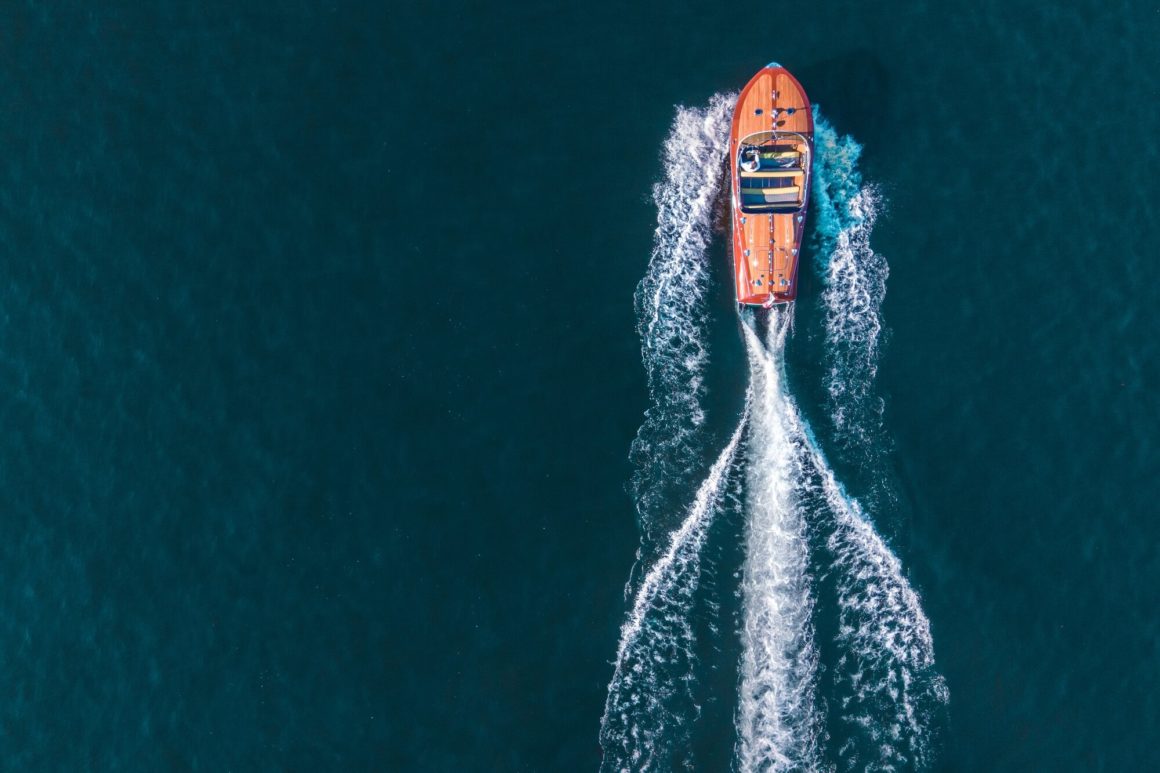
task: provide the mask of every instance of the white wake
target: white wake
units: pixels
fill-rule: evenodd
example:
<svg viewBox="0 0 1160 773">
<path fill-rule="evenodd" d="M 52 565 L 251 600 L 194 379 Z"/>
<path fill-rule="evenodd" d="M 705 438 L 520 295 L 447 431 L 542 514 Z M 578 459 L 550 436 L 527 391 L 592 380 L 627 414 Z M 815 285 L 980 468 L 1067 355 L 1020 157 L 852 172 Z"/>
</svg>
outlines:
<svg viewBox="0 0 1160 773">
<path fill-rule="evenodd" d="M 934 668 L 934 648 L 928 620 L 900 562 L 865 516 L 856 500 L 847 497 L 817 447 L 810 445 L 810 462 L 819 477 L 823 496 L 835 523 L 826 544 L 836 571 L 839 612 L 838 646 L 842 653 L 835 670 L 842 733 L 847 739 L 838 751 L 846 770 L 894 770 L 907 765 L 921 770 L 930 764 L 933 715 L 949 699 L 944 681 Z"/>
<path fill-rule="evenodd" d="M 817 223 L 817 263 L 823 282 L 821 298 L 825 321 L 825 385 L 829 400 L 829 411 L 839 446 L 859 463 L 870 463 L 886 451 L 886 437 L 882 430 L 884 405 L 873 389 L 884 328 L 880 311 L 890 270 L 886 259 L 871 248 L 870 237 L 882 207 L 882 198 L 874 184 L 864 184 L 858 163 L 863 148 L 848 135 L 840 135 L 821 115 L 815 115 L 817 161 L 814 176 L 812 211 Z"/>
<path fill-rule="evenodd" d="M 874 528 L 857 501 L 846 495 L 791 395 L 784 389 L 783 356 L 786 332 L 792 323 L 792 309 L 774 314 L 765 346 L 747 323 L 743 326 L 751 367 L 751 424 L 747 453 L 747 553 L 743 583 L 742 655 L 738 710 L 739 768 L 746 771 L 825 770 L 834 767 L 825 754 L 829 735 L 838 734 L 837 762 L 846 770 L 892 770 L 907 766 L 920 769 L 930 766 L 933 715 L 947 700 L 945 684 L 934 668 L 934 651 L 929 622 L 899 560 Z M 831 712 L 817 696 L 819 657 L 814 640 L 815 595 L 810 565 L 834 575 L 838 607 L 837 662 L 831 664 L 834 706 Z M 811 558 L 807 531 L 813 527 L 827 533 L 825 555 Z"/>
<path fill-rule="evenodd" d="M 721 502 L 728 474 L 748 419 L 748 405 L 737 428 L 701 484 L 682 524 L 672 533 L 667 549 L 644 576 L 622 629 L 613 677 L 610 683 L 601 728 L 605 770 L 647 770 L 664 764 L 665 753 L 678 739 L 670 732 L 693 719 L 681 711 L 691 704 L 689 689 L 694 661 L 692 628 L 689 618 L 700 576 L 700 555 L 706 536 Z"/>
<path fill-rule="evenodd" d="M 703 453 L 702 373 L 707 361 L 705 294 L 710 274 L 705 252 L 711 240 L 713 209 L 720 186 L 734 95 L 716 95 L 705 108 L 679 108 L 664 147 L 664 179 L 653 187 L 659 218 L 648 268 L 636 291 L 635 304 L 651 402 L 630 452 L 636 469 L 632 487 L 643 536 L 634 571 L 652 562 L 639 582 L 626 584 L 626 595 L 634 599 L 622 629 L 600 731 L 604 770 L 643 770 L 666 766 L 668 751 L 680 743 L 697 710 L 692 699 L 694 637 L 690 616 L 700 576 L 700 554 L 709 528 L 721 504 L 733 459 L 747 420 L 748 408 L 732 437 L 694 493 L 688 487 L 689 477 L 698 471 Z M 682 523 L 672 529 L 671 514 L 689 493 L 693 498 Z"/>
<path fill-rule="evenodd" d="M 929 622 L 901 564 L 857 501 L 847 495 L 826 461 L 817 442 L 803 422 L 801 430 L 822 503 L 827 552 L 834 571 L 839 617 L 836 643 L 841 654 L 833 673 L 842 742 L 837 755 L 846 770 L 892 770 L 906 766 L 922 769 L 930 764 L 934 714 L 948 699 L 945 683 L 934 667 L 934 651 Z M 821 276 L 828 406 L 837 444 L 849 460 L 873 473 L 872 495 L 886 488 L 880 463 L 889 446 L 883 427 L 883 402 L 873 390 L 884 328 L 881 313 L 889 270 L 886 259 L 871 247 L 870 238 L 883 203 L 876 186 L 864 182 L 858 164 L 862 148 L 851 136 L 839 134 L 823 117 L 816 115 L 817 162 L 813 206 L 817 216 L 818 258 Z"/>
<path fill-rule="evenodd" d="M 743 570 L 742 655 L 737 721 L 739 762 L 741 771 L 784 771 L 820 768 L 824 723 L 816 699 L 818 656 L 813 639 L 812 613 L 814 608 L 806 521 L 801 506 L 802 485 L 806 480 L 793 406 L 785 390 L 782 353 L 793 315 L 792 307 L 772 312 L 767 345 L 763 345 L 747 320 L 742 324 L 749 357 L 752 397 L 751 434 L 747 445 L 748 483 L 746 542 L 747 556 Z"/>
<path fill-rule="evenodd" d="M 700 434 L 705 418 L 701 403 L 704 368 L 708 360 L 705 325 L 704 297 L 710 280 L 706 251 L 711 240 L 714 201 L 719 193 L 734 95 L 717 95 L 703 108 L 679 107 L 664 147 L 664 179 L 653 187 L 653 195 L 659 215 L 648 270 L 636 289 L 635 306 L 651 403 L 631 449 L 635 469 L 632 491 L 646 542 L 660 542 L 654 531 L 666 532 L 673 524 L 666 518 L 690 492 L 684 485 L 700 468 L 703 451 Z"/>
<path fill-rule="evenodd" d="M 744 771 L 921 769 L 932 764 L 932 725 L 948 694 L 936 669 L 929 623 L 899 561 L 858 501 L 847 495 L 786 386 L 783 351 L 793 323 L 793 305 L 770 312 L 765 342 L 754 332 L 758 322 L 746 315 L 742 324 L 750 369 L 746 408 L 736 429 L 703 479 L 705 444 L 702 378 L 708 359 L 704 301 L 710 275 L 706 259 L 734 95 L 717 95 L 705 108 L 679 108 L 664 149 L 665 176 L 653 189 L 659 218 L 648 270 L 637 289 L 635 303 L 651 400 L 632 448 L 634 495 L 643 538 L 625 598 L 632 600 L 621 633 L 600 731 L 604 770 L 665 770 L 678 761 L 690 765 L 689 730 L 699 713 L 693 697 L 696 661 L 692 615 L 701 575 L 701 555 L 714 521 L 737 485 L 730 472 L 743 461 L 746 555 L 741 575 L 740 661 L 736 721 L 738 768 Z M 873 387 L 883 329 L 880 310 L 889 271 L 885 259 L 870 248 L 870 237 L 882 203 L 875 187 L 863 184 L 857 164 L 862 147 L 816 115 L 817 162 L 813 202 L 824 327 L 827 406 L 838 447 L 861 458 L 883 453 L 882 404 Z M 815 628 L 820 610 L 836 614 L 835 661 L 822 665 Z M 811 550 L 811 535 L 823 537 Z"/>
</svg>

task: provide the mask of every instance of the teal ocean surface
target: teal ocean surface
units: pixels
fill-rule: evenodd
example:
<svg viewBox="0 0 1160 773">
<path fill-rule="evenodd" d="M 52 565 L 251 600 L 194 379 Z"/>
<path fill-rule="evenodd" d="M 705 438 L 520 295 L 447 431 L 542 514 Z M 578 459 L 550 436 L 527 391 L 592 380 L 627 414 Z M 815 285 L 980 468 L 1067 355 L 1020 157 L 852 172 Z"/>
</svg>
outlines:
<svg viewBox="0 0 1160 773">
<path fill-rule="evenodd" d="M 1119 771 L 1160 769 L 1160 519 L 1160 260 L 1160 12 L 1154 3 L 1043 3 L 557 6 L 525 4 L 9 4 L 0 17 L 0 706 L 0 770 L 774 770 Z M 771 58 L 791 69 L 817 106 L 819 153 L 797 304 L 790 314 L 738 314 L 732 296 L 722 177 L 730 97 Z"/>
</svg>

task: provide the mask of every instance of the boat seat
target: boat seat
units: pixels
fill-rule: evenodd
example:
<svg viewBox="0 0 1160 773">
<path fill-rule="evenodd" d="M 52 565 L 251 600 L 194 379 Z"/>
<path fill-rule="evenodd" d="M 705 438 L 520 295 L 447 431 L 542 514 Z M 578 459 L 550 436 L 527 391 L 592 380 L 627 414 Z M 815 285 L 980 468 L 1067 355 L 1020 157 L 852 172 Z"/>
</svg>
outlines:
<svg viewBox="0 0 1160 773">
<path fill-rule="evenodd" d="M 797 156 L 800 156 L 800 152 L 795 150 L 789 151 L 781 151 L 760 153 L 760 157 L 763 159 L 780 159 L 789 158 Z"/>
<path fill-rule="evenodd" d="M 792 200 L 797 200 L 801 190 L 799 186 L 785 186 L 787 187 L 765 188 L 742 188 L 741 192 L 743 196 L 761 196 L 766 198 L 775 197 L 780 201 L 784 201 L 786 196 L 791 196 Z"/>
<path fill-rule="evenodd" d="M 787 169 L 788 170 L 770 171 L 744 172 L 740 176 L 743 181 L 752 178 L 787 178 L 796 176 L 802 174 L 801 170 Z"/>
<path fill-rule="evenodd" d="M 756 190 L 767 190 L 794 187 L 801 181 L 786 177 L 780 177 L 778 178 L 762 178 L 752 179 L 742 178 L 740 182 L 740 187 Z"/>
<path fill-rule="evenodd" d="M 800 154 L 792 154 L 783 158 L 768 158 L 762 157 L 759 161 L 759 169 L 763 171 L 766 170 L 791 170 L 795 169 L 800 170 L 802 167 L 803 160 Z"/>
</svg>

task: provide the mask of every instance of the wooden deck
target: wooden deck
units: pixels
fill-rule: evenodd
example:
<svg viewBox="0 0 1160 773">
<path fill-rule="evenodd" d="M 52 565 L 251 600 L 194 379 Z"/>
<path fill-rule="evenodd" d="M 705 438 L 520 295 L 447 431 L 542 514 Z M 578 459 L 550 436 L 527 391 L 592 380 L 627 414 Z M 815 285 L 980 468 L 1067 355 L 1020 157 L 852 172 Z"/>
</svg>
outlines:
<svg viewBox="0 0 1160 773">
<path fill-rule="evenodd" d="M 802 206 L 800 212 L 781 214 L 745 213 L 741 211 L 741 173 L 738 167 L 738 153 L 741 140 L 760 132 L 795 132 L 806 140 L 788 138 L 783 143 L 803 152 L 806 165 L 812 163 L 813 122 L 810 105 L 802 86 L 782 67 L 767 67 L 754 76 L 740 94 L 733 118 L 730 147 L 730 158 L 733 210 L 733 246 L 735 269 L 736 296 L 739 302 L 750 304 L 786 302 L 796 298 L 798 266 L 806 209 L 808 205 L 808 176 L 802 171 L 786 183 L 801 187 Z M 758 185 L 757 178 L 784 177 L 789 175 L 757 172 L 745 174 L 750 185 Z"/>
</svg>

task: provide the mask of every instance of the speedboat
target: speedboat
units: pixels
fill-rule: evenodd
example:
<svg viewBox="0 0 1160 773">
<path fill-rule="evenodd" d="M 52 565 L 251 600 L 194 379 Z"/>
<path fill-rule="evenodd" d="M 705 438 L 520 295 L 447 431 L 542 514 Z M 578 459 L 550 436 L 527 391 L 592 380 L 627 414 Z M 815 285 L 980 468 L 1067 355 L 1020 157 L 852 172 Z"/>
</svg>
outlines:
<svg viewBox="0 0 1160 773">
<path fill-rule="evenodd" d="M 741 91 L 733 115 L 729 153 L 732 193 L 732 223 L 736 297 L 739 304 L 769 307 L 796 299 L 798 267 L 808 203 L 813 153 L 813 120 L 811 106 L 802 86 L 786 69 L 774 62 L 761 69 Z"/>
</svg>

